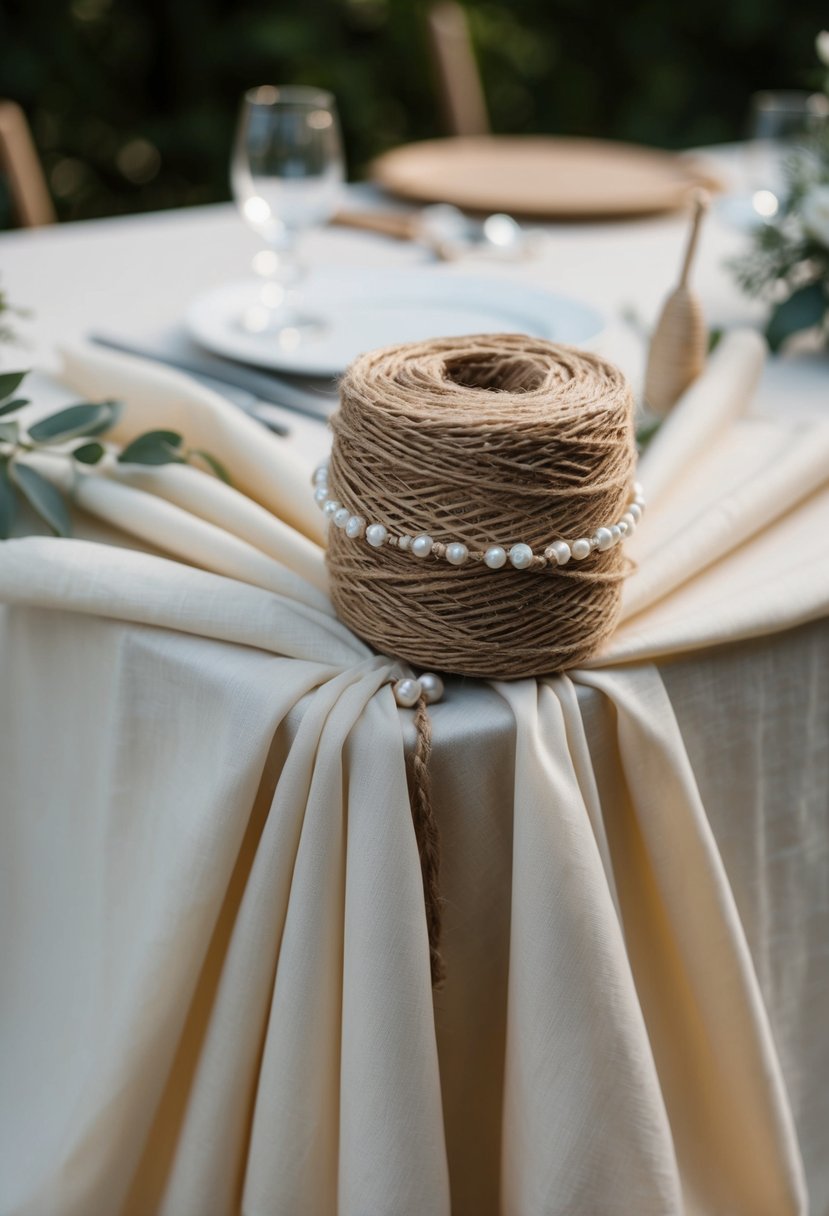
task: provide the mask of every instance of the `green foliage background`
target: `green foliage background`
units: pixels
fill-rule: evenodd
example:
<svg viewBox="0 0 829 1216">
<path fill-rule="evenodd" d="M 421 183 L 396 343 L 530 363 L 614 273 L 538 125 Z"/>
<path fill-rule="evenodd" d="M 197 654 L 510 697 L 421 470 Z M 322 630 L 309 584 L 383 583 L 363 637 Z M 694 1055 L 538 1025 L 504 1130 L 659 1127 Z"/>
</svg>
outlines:
<svg viewBox="0 0 829 1216">
<path fill-rule="evenodd" d="M 245 88 L 258 83 L 311 83 L 331 89 L 338 97 L 352 177 L 360 176 L 372 155 L 399 142 L 442 133 L 425 36 L 424 0 L 70 0 L 0 0 L 0 95 L 20 101 L 29 115 L 61 218 L 72 219 L 214 201 L 228 197 L 227 162 L 238 97 Z M 685 146 L 740 138 L 744 133 L 749 94 L 758 88 L 811 87 L 815 33 L 828 22 L 823 0 L 699 0 L 686 5 L 654 0 L 588 2 L 584 0 L 472 0 L 467 4 L 495 131 L 581 133 L 631 139 L 666 146 Z M 0 195 L 0 227 L 9 222 L 7 201 Z"/>
</svg>

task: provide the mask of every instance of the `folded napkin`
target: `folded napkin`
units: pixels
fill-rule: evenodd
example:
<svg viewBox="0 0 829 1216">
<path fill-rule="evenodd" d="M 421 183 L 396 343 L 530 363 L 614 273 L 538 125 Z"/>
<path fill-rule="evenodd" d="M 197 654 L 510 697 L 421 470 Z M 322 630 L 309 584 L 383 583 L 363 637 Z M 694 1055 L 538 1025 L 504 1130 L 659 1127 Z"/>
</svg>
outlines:
<svg viewBox="0 0 829 1216">
<path fill-rule="evenodd" d="M 592 666 L 674 654 L 737 639 L 776 632 L 826 614 L 829 603 L 829 419 L 764 419 L 748 414 L 763 365 L 766 344 L 752 331 L 737 331 L 725 337 L 701 377 L 675 406 L 641 460 L 639 474 L 649 506 L 626 550 L 637 567 L 625 584 L 620 626 Z"/>
<path fill-rule="evenodd" d="M 63 348 L 61 379 L 87 399 L 115 398 L 127 406 L 110 435 L 115 443 L 126 444 L 139 433 L 152 429 L 170 429 L 183 433 L 189 445 L 216 453 L 232 473 L 234 485 L 252 500 L 265 506 L 277 519 L 285 521 L 304 536 L 320 543 L 323 537 L 322 522 L 308 488 L 311 469 L 271 433 L 215 393 L 171 368 L 83 343 Z"/>
</svg>

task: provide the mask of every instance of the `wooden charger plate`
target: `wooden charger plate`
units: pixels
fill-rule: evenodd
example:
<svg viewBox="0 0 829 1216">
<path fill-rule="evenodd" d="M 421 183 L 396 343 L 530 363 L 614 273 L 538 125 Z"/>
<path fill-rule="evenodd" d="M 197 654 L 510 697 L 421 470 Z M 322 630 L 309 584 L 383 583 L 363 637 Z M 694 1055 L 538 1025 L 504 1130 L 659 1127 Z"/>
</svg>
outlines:
<svg viewBox="0 0 829 1216">
<path fill-rule="evenodd" d="M 656 214 L 685 207 L 694 188 L 717 189 L 719 184 L 689 158 L 663 151 L 625 143 L 565 137 L 477 136 L 425 141 L 402 146 L 379 157 L 372 165 L 372 178 L 392 194 L 421 203 L 444 202 L 473 212 L 503 212 L 534 219 L 608 219 Z"/>
</svg>

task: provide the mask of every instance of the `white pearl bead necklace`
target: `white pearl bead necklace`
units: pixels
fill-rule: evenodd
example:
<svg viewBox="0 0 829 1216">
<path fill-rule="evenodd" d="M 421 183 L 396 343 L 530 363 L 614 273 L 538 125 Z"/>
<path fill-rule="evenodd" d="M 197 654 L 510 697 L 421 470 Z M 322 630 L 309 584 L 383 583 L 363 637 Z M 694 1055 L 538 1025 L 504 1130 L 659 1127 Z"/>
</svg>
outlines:
<svg viewBox="0 0 829 1216">
<path fill-rule="evenodd" d="M 324 514 L 351 539 L 363 539 L 372 547 L 378 549 L 388 546 L 407 552 L 420 560 L 432 557 L 458 567 L 469 563 L 481 563 L 491 570 L 498 570 L 508 565 L 517 570 L 542 569 L 548 566 L 565 566 L 570 560 L 583 561 L 595 551 L 606 552 L 634 533 L 645 507 L 644 492 L 639 482 L 633 483 L 633 496 L 618 520 L 596 528 L 591 535 L 567 540 L 555 539 L 540 553 L 535 553 L 529 545 L 519 542 L 508 547 L 498 544 L 492 544 L 479 551 L 470 549 L 461 541 L 438 542 L 427 533 L 393 535 L 383 523 L 367 521 L 362 515 L 354 514 L 337 499 L 329 498 L 328 465 L 320 465 L 313 474 L 314 499 Z"/>
</svg>

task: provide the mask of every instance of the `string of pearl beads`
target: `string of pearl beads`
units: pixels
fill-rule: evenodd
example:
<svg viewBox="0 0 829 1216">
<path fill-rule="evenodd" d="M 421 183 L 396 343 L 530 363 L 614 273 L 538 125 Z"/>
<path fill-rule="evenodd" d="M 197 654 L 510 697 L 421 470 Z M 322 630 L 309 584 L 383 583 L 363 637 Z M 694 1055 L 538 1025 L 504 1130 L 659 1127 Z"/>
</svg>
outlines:
<svg viewBox="0 0 829 1216">
<path fill-rule="evenodd" d="M 314 495 L 316 503 L 328 519 L 351 539 L 363 539 L 373 548 L 393 547 L 408 552 L 420 559 L 431 557 L 445 560 L 453 566 L 461 566 L 469 562 L 479 562 L 493 570 L 503 568 L 508 563 L 515 569 L 543 569 L 549 565 L 564 566 L 571 560 L 582 561 L 595 551 L 608 551 L 634 532 L 645 508 L 645 501 L 642 486 L 636 481 L 633 486 L 633 496 L 617 521 L 596 528 L 592 535 L 571 540 L 555 539 L 539 555 L 528 544 L 516 543 L 509 547 L 493 544 L 481 550 L 471 550 L 461 541 L 439 542 L 426 533 L 393 535 L 383 523 L 367 521 L 365 517 L 353 513 L 337 499 L 329 497 L 328 465 L 318 466 L 313 475 Z"/>
</svg>

